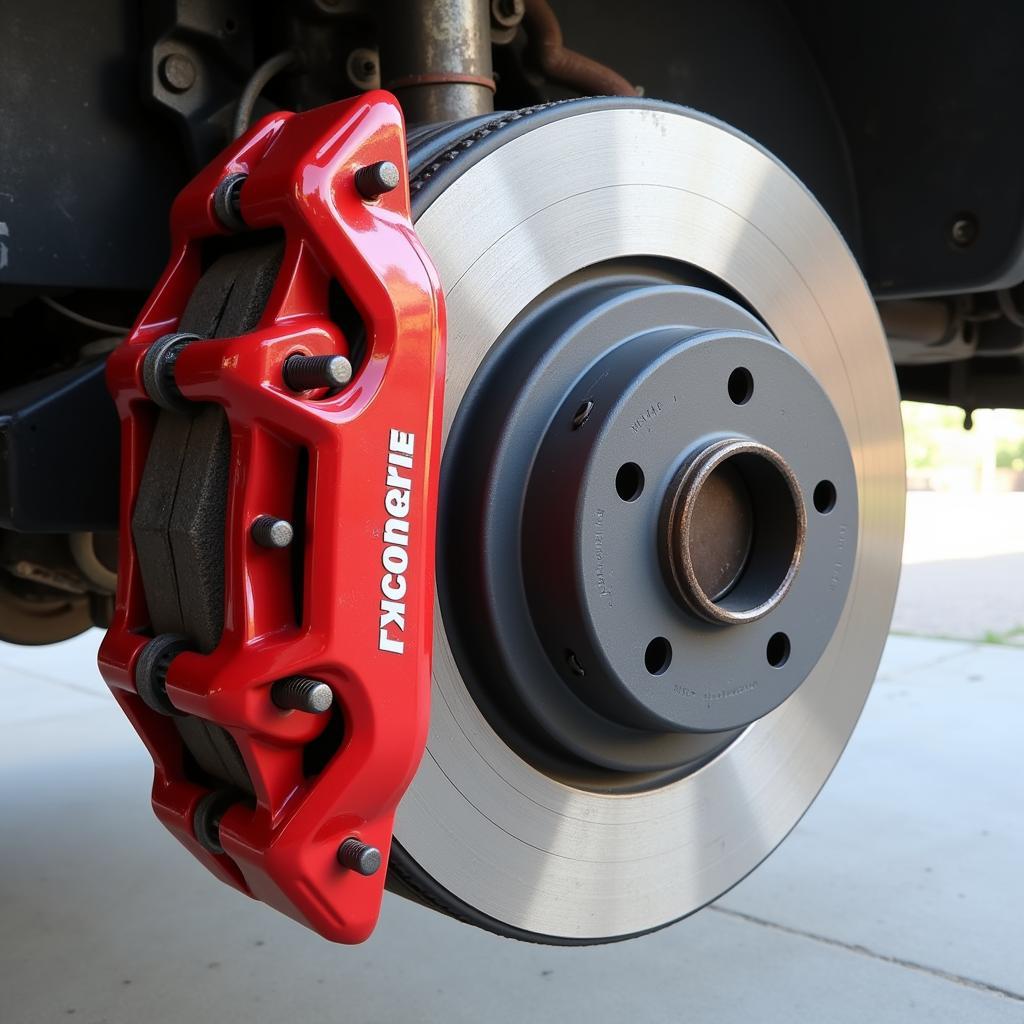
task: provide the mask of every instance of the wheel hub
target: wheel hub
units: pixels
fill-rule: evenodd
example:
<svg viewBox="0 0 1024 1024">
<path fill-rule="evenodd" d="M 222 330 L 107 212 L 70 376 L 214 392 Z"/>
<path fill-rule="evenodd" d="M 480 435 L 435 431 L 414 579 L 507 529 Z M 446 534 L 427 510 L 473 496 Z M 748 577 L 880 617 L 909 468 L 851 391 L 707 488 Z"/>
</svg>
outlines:
<svg viewBox="0 0 1024 1024">
<path fill-rule="evenodd" d="M 535 744 L 601 768 L 624 772 L 693 768 L 708 752 L 708 741 L 681 735 L 725 733 L 741 728 L 775 708 L 803 682 L 831 637 L 845 600 L 848 578 L 832 581 L 836 521 L 808 515 L 804 500 L 823 479 L 841 496 L 828 514 L 856 517 L 856 480 L 845 437 L 829 400 L 809 372 L 744 309 L 709 289 L 634 281 L 610 267 L 605 275 L 559 289 L 501 337 L 452 428 L 441 510 L 442 549 L 451 564 L 441 583 L 449 635 L 459 634 L 463 674 L 483 696 L 494 725 L 516 742 L 509 718 Z M 632 747 L 633 757 L 578 723 L 588 708 Z M 544 660 L 523 658 L 530 632 L 540 638 Z M 572 714 L 551 713 L 555 691 Z M 508 658 L 493 657 L 514 636 Z M 483 621 L 468 609 L 487 609 Z"/>
<path fill-rule="evenodd" d="M 856 481 L 842 429 L 827 398 L 807 371 L 764 331 L 666 327 L 615 347 L 582 376 L 555 417 L 534 461 L 524 515 L 524 577 L 538 634 L 575 694 L 610 719 L 646 731 L 711 733 L 740 728 L 775 708 L 804 681 L 830 638 L 845 601 L 846 585 L 832 586 L 829 569 L 836 539 L 830 523 L 807 520 L 803 499 L 825 475 L 844 493 L 842 514 L 856 516 Z M 723 298 L 675 288 L 665 297 L 681 316 L 691 296 L 723 307 L 722 319 L 738 315 Z M 728 379 L 739 369 L 757 383 L 741 404 L 728 395 Z M 595 406 L 583 429 L 566 429 L 567 413 L 586 395 Z M 773 664 L 766 651 L 776 633 L 793 646 L 790 656 Z"/>
</svg>

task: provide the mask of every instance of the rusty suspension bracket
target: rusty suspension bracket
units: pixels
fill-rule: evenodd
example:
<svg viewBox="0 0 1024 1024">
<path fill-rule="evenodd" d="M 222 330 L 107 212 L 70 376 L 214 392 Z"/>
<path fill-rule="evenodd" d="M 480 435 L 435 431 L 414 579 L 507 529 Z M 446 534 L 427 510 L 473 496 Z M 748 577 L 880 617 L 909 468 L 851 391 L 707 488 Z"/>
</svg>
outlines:
<svg viewBox="0 0 1024 1024">
<path fill-rule="evenodd" d="M 395 97 L 380 91 L 301 114 L 275 113 L 264 118 L 193 179 L 172 206 L 172 258 L 129 336 L 108 361 L 108 381 L 120 414 L 122 430 L 119 582 L 115 617 L 100 650 L 100 671 L 154 758 L 153 806 L 162 823 L 216 876 L 337 942 L 360 942 L 371 933 L 379 913 L 395 810 L 419 763 L 428 730 L 436 500 L 444 365 L 444 307 L 438 278 L 411 225 L 403 119 Z M 154 587 L 183 587 L 185 582 L 146 569 L 137 514 L 149 460 L 158 456 L 159 433 L 200 423 L 200 410 L 214 408 L 227 422 L 222 524 L 214 519 L 221 558 L 212 570 L 219 629 L 206 639 L 183 627 L 180 637 L 161 627 Z M 233 235 L 277 243 L 280 262 L 255 325 L 232 336 L 193 337 L 182 321 L 214 250 Z M 365 327 L 365 349 L 357 365 L 347 336 L 330 315 L 330 295 L 339 285 Z M 169 564 L 182 576 L 181 544 L 196 542 L 188 522 L 174 533 L 184 497 L 163 494 L 171 531 L 162 539 Z M 235 754 L 237 764 L 220 774 L 195 753 L 200 732 Z"/>
</svg>

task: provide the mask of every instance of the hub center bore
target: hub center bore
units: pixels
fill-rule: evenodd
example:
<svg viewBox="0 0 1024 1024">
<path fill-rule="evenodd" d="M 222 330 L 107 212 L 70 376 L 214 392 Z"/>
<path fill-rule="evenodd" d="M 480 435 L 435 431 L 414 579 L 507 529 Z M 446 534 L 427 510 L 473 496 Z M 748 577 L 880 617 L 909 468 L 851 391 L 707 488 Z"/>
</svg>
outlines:
<svg viewBox="0 0 1024 1024">
<path fill-rule="evenodd" d="M 799 569 L 806 532 L 806 513 L 799 483 L 786 461 L 770 447 L 748 439 L 728 438 L 710 443 L 684 466 L 668 490 L 661 528 L 661 555 L 674 589 L 691 611 L 708 621 L 726 625 L 756 621 L 782 602 Z"/>
</svg>

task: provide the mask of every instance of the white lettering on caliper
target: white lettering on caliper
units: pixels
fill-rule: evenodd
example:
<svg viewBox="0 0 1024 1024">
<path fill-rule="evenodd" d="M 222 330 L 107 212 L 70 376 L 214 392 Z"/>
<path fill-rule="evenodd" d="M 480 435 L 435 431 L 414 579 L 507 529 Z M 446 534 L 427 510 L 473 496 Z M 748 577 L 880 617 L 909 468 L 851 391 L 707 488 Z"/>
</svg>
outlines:
<svg viewBox="0 0 1024 1024">
<path fill-rule="evenodd" d="M 385 508 L 387 514 L 383 534 L 382 564 L 385 571 L 381 581 L 379 650 L 403 655 L 406 604 L 408 558 L 410 497 L 412 484 L 411 473 L 403 476 L 403 470 L 412 471 L 415 435 L 391 429 L 386 483 Z"/>
</svg>

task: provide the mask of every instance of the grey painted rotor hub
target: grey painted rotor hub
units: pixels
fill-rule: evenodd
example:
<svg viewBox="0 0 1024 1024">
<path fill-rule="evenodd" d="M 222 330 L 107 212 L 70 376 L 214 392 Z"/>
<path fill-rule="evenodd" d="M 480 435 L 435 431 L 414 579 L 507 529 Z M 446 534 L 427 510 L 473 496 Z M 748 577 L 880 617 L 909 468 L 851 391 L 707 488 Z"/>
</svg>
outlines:
<svg viewBox="0 0 1024 1024">
<path fill-rule="evenodd" d="M 739 728 L 771 711 L 801 685 L 831 637 L 846 599 L 855 535 L 845 524 L 856 520 L 857 502 L 853 465 L 840 423 L 826 395 L 808 371 L 765 332 L 667 327 L 624 341 L 595 363 L 569 391 L 536 456 L 528 485 L 524 518 L 524 579 L 535 627 L 566 685 L 601 715 L 642 730 L 711 732 Z M 839 497 L 825 515 L 806 505 L 823 479 Z M 587 400 L 594 406 L 583 428 L 571 428 L 572 412 Z M 673 289 L 677 316 L 684 318 L 692 289 Z M 729 393 L 729 380 L 739 371 L 747 382 L 739 403 Z M 659 290 L 609 304 L 670 298 Z M 606 318 L 595 315 L 584 328 L 600 332 Z"/>
<path fill-rule="evenodd" d="M 493 721 L 528 752 L 539 746 L 600 768 L 629 772 L 692 768 L 739 729 L 779 706 L 805 679 L 831 637 L 845 602 L 855 544 L 856 482 L 845 434 L 827 397 L 808 370 L 737 303 L 706 289 L 609 272 L 563 289 L 507 333 L 455 424 L 441 509 L 441 547 L 456 560 L 463 613 L 449 615 L 451 634 L 469 620 L 474 632 L 463 640 L 466 674 L 474 674 Z M 468 551 L 455 537 L 478 537 L 480 591 L 465 582 Z M 580 710 L 590 710 L 633 749 L 581 724 Z M 539 636 L 545 659 L 524 657 L 527 629 Z M 823 481 L 834 498 L 823 514 L 810 501 Z M 488 453 L 483 473 L 464 453 L 466 444 Z M 467 601 L 488 610 L 484 623 L 467 614 Z M 474 506 L 468 494 L 483 488 L 490 499 Z M 493 653 L 508 645 L 510 655 L 498 662 Z"/>
</svg>

